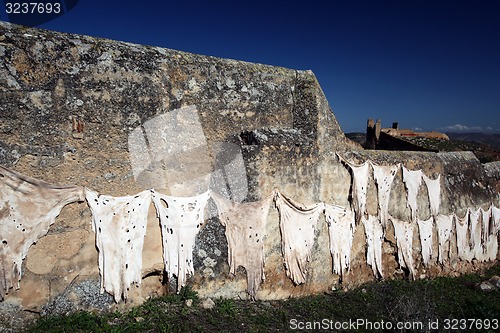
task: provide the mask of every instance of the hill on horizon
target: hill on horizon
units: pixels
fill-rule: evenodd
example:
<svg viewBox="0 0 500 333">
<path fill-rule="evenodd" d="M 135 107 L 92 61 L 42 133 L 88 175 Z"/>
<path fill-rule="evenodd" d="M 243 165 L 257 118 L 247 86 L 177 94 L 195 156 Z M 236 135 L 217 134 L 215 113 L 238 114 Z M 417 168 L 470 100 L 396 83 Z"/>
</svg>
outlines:
<svg viewBox="0 0 500 333">
<path fill-rule="evenodd" d="M 500 133 L 465 133 L 449 132 L 451 133 L 446 133 L 450 139 L 457 140 L 465 141 L 482 143 L 488 145 L 492 147 L 500 148 Z"/>
<path fill-rule="evenodd" d="M 500 161 L 500 134 L 490 133 L 445 133 L 449 136 L 450 140 L 434 139 L 418 137 L 412 138 L 400 138 L 404 140 L 421 147 L 433 151 L 472 151 L 481 162 L 484 163 L 496 161 Z M 346 136 L 366 148 L 366 133 L 355 132 L 353 133 L 346 133 Z"/>
</svg>

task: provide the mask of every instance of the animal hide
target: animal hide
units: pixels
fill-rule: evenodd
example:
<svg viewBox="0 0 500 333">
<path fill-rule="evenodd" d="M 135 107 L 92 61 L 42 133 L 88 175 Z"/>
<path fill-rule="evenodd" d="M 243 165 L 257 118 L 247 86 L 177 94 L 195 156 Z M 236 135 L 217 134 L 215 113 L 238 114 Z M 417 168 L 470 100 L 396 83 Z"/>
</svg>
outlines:
<svg viewBox="0 0 500 333">
<path fill-rule="evenodd" d="M 429 262 L 432 255 L 433 240 L 434 222 L 434 218 L 432 217 L 427 220 L 423 220 L 417 219 L 417 223 L 419 228 L 419 233 L 421 245 L 422 260 L 424 265 L 427 267 L 429 266 Z"/>
<path fill-rule="evenodd" d="M 470 250 L 469 241 L 468 243 L 467 235 L 469 227 L 469 210 L 467 210 L 463 218 L 461 218 L 455 215 L 456 236 L 457 254 L 458 258 L 462 260 L 466 260 L 470 262 L 473 258 L 472 253 Z"/>
<path fill-rule="evenodd" d="M 242 266 L 246 269 L 247 279 L 247 292 L 253 300 L 261 283 L 265 279 L 264 268 L 264 246 L 263 242 L 265 235 L 265 230 L 270 204 L 276 193 L 274 190 L 267 198 L 256 202 L 244 203 L 239 203 L 233 202 L 212 191 L 212 197 L 217 207 L 220 221 L 226 228 L 225 232 L 228 243 L 228 261 L 230 268 L 230 273 L 235 274 L 238 266 Z"/>
<path fill-rule="evenodd" d="M 177 293 L 186 283 L 187 275 L 194 275 L 193 258 L 193 250 L 195 243 L 195 239 L 204 222 L 204 210 L 210 197 L 209 191 L 199 195 L 190 197 L 178 197 L 168 196 L 152 190 L 152 198 L 157 214 L 160 220 L 162 237 L 164 263 L 166 272 L 170 279 L 174 274 L 177 278 Z"/>
<path fill-rule="evenodd" d="M 424 174 L 421 174 L 428 191 L 428 195 L 430 206 L 431 215 L 435 217 L 439 215 L 441 188 L 440 180 L 441 174 L 435 179 L 431 179 Z"/>
<path fill-rule="evenodd" d="M 493 234 L 488 237 L 488 238 L 485 244 L 484 243 L 484 248 L 483 261 L 495 261 L 497 256 L 498 250 L 498 236 L 497 234 Z"/>
<path fill-rule="evenodd" d="M 414 266 L 412 250 L 413 248 L 413 232 L 414 224 L 410 222 L 406 222 L 393 217 L 389 217 L 394 227 L 395 236 L 398 250 L 398 260 L 400 267 L 406 267 L 410 272 L 412 279 L 415 279 L 415 275 L 416 275 Z"/>
<path fill-rule="evenodd" d="M 79 186 L 57 186 L 23 175 L 0 165 L 0 238 L 1 242 L 0 249 L 0 302 L 11 288 L 19 288 L 22 261 L 26 256 L 31 245 L 46 234 L 64 206 L 72 202 L 85 200 L 84 188 Z"/>
<path fill-rule="evenodd" d="M 370 162 L 372 166 L 374 179 L 377 187 L 378 197 L 378 214 L 383 226 L 385 231 L 388 218 L 388 210 L 390 198 L 391 185 L 392 185 L 394 178 L 400 166 L 400 164 L 389 166 L 380 166 Z"/>
<path fill-rule="evenodd" d="M 366 205 L 369 171 L 369 165 L 368 161 L 358 165 L 349 162 L 337 154 L 340 160 L 344 162 L 351 169 L 353 177 L 352 180 L 352 204 L 354 208 L 356 216 L 356 221 L 359 223 L 361 219 L 366 213 Z"/>
<path fill-rule="evenodd" d="M 498 234 L 500 230 L 500 210 L 491 204 L 490 210 L 491 208 L 491 217 L 489 229 L 489 235 L 486 242 L 485 249 L 485 260 L 490 261 L 495 261 L 498 253 Z"/>
<path fill-rule="evenodd" d="M 482 215 L 481 210 L 480 208 L 476 210 L 470 210 L 469 214 L 470 226 L 470 244 L 473 257 L 479 260 L 482 260 L 483 249 L 482 246 L 482 238 L 481 231 L 482 233 L 481 219 Z"/>
<path fill-rule="evenodd" d="M 284 264 L 287 276 L 297 285 L 301 284 L 306 282 L 307 268 L 307 263 L 311 258 L 311 253 L 314 243 L 316 227 L 319 216 L 324 210 L 324 204 L 320 203 L 306 206 L 296 202 L 277 191 L 275 202 L 280 215 L 280 229 L 282 237 L 282 250 L 284 258 Z"/>
<path fill-rule="evenodd" d="M 417 202 L 417 198 L 419 189 L 422 179 L 422 171 L 420 170 L 411 171 L 402 166 L 403 174 L 403 181 L 407 190 L 407 207 L 410 207 L 411 213 L 411 218 L 414 222 L 416 219 L 418 209 Z"/>
<path fill-rule="evenodd" d="M 490 229 L 490 232 L 493 234 L 498 234 L 500 231 L 500 208 L 498 208 L 493 205 L 492 206 L 492 225 Z"/>
<path fill-rule="evenodd" d="M 481 208 L 482 218 L 482 244 L 485 246 L 491 234 L 490 230 L 493 223 L 492 214 L 492 207 L 490 204 L 490 206 L 486 211 Z"/>
<path fill-rule="evenodd" d="M 380 275 L 378 276 L 383 277 L 382 258 L 382 254 L 383 230 L 382 225 L 380 221 L 376 216 L 368 215 L 368 217 L 363 216 L 362 221 L 364 226 L 366 238 L 367 246 L 367 264 L 371 266 L 375 276 Z"/>
<path fill-rule="evenodd" d="M 333 264 L 332 269 L 333 273 L 339 275 L 341 279 L 344 274 L 350 270 L 350 261 L 351 251 L 355 228 L 355 216 L 353 210 L 335 205 L 331 205 L 325 204 L 325 211 L 326 219 L 329 229 L 330 249 Z"/>
<path fill-rule="evenodd" d="M 444 256 L 444 251 L 446 250 L 449 257 L 449 242 L 453 229 L 453 215 L 445 215 L 439 214 L 436 219 L 436 225 L 438 233 L 438 259 L 439 263 L 443 264 L 445 259 Z"/>
<path fill-rule="evenodd" d="M 141 192 L 134 196 L 115 197 L 107 195 L 100 195 L 92 190 L 86 189 L 86 198 L 92 213 L 92 228 L 95 233 L 96 241 L 96 246 L 99 252 L 98 261 L 101 278 L 101 294 L 105 291 L 113 295 L 116 302 L 127 299 L 129 287 L 132 283 L 141 284 L 142 277 L 141 273 L 142 267 L 142 252 L 146 231 L 148 211 L 151 201 L 151 194 L 149 190 Z"/>
</svg>

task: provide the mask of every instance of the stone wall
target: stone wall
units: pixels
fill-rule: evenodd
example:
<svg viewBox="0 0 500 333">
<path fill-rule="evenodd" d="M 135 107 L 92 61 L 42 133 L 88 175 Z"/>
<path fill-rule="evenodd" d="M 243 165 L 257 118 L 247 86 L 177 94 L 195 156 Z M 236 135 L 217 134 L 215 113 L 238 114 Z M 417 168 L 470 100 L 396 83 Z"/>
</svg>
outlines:
<svg viewBox="0 0 500 333">
<path fill-rule="evenodd" d="M 304 204 L 320 202 L 349 206 L 351 176 L 348 169 L 336 158 L 336 152 L 357 164 L 369 159 L 380 164 L 403 164 L 410 169 L 421 169 L 429 176 L 443 176 L 442 212 L 463 214 L 466 209 L 499 205 L 498 180 L 487 172 L 471 152 L 447 153 L 365 151 L 345 137 L 313 73 L 225 59 L 221 59 L 154 47 L 40 30 L 0 22 L 0 164 L 49 183 L 81 185 L 103 194 L 116 196 L 133 195 L 149 187 L 170 195 L 193 195 L 205 191 L 208 187 L 230 196 L 235 201 L 257 201 L 276 189 Z M 10 290 L 2 305 L 42 313 L 63 313 L 77 309 L 103 309 L 135 305 L 147 298 L 175 290 L 175 281 L 167 281 L 163 276 L 162 248 L 159 222 L 151 204 L 143 257 L 143 280 L 140 288 L 132 288 L 128 302 L 115 305 L 111 296 L 99 293 L 99 274 L 94 233 L 91 228 L 91 213 L 86 202 L 66 205 L 46 236 L 32 246 L 24 262 L 20 290 Z M 347 288 L 374 279 L 371 268 L 366 264 L 366 246 L 363 227 L 358 224 L 354 237 L 351 271 L 339 285 L 339 276 L 333 275 L 327 225 L 321 216 L 306 283 L 296 287 L 284 273 L 278 212 L 273 206 L 268 217 L 265 244 L 265 280 L 257 294 L 258 299 L 279 299 L 322 292 L 341 287 Z M 210 202 L 207 212 L 207 223 L 197 236 L 194 254 L 195 275 L 188 282 L 203 297 L 247 297 L 245 270 L 240 268 L 235 276 L 230 275 L 227 260 L 228 249 L 223 227 L 217 218 L 214 205 Z M 438 265 L 435 257 L 430 268 L 423 267 L 419 258 L 419 243 L 415 235 L 414 254 L 419 277 L 461 273 L 482 267 L 481 263 L 459 261 L 453 251 L 446 265 Z M 397 264 L 395 234 L 389 225 L 383 246 L 385 278 L 406 276 Z M 400 170 L 394 181 L 390 211 L 396 218 L 409 219 Z M 371 179 L 368 189 L 368 213 L 377 214 L 375 185 Z M 419 195 L 420 219 L 429 217 L 427 193 L 422 188 Z"/>
</svg>

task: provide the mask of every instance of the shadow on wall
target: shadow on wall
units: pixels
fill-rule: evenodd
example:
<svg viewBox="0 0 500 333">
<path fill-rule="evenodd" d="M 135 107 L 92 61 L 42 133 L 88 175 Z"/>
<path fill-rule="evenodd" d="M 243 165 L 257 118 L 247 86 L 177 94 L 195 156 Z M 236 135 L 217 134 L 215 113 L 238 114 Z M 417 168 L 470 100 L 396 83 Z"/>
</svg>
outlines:
<svg viewBox="0 0 500 333">
<path fill-rule="evenodd" d="M 135 180 L 144 189 L 154 188 L 176 196 L 186 196 L 204 192 L 209 188 L 228 197 L 237 202 L 242 202 L 248 195 L 248 185 L 246 171 L 240 146 L 229 142 L 219 142 L 209 143 L 205 137 L 196 106 L 187 106 L 165 113 L 147 121 L 142 125 L 135 128 L 129 135 L 128 144 L 131 164 Z"/>
</svg>

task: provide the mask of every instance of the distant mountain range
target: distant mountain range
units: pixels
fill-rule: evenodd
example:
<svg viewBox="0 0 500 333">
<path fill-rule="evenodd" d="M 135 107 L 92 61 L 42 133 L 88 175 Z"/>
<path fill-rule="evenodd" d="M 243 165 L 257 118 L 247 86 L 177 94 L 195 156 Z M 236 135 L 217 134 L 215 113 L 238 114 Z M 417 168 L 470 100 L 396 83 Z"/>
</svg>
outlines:
<svg viewBox="0 0 500 333">
<path fill-rule="evenodd" d="M 482 143 L 494 147 L 500 148 L 500 134 L 490 133 L 446 133 L 450 139 L 457 140 L 465 141 Z"/>
</svg>

